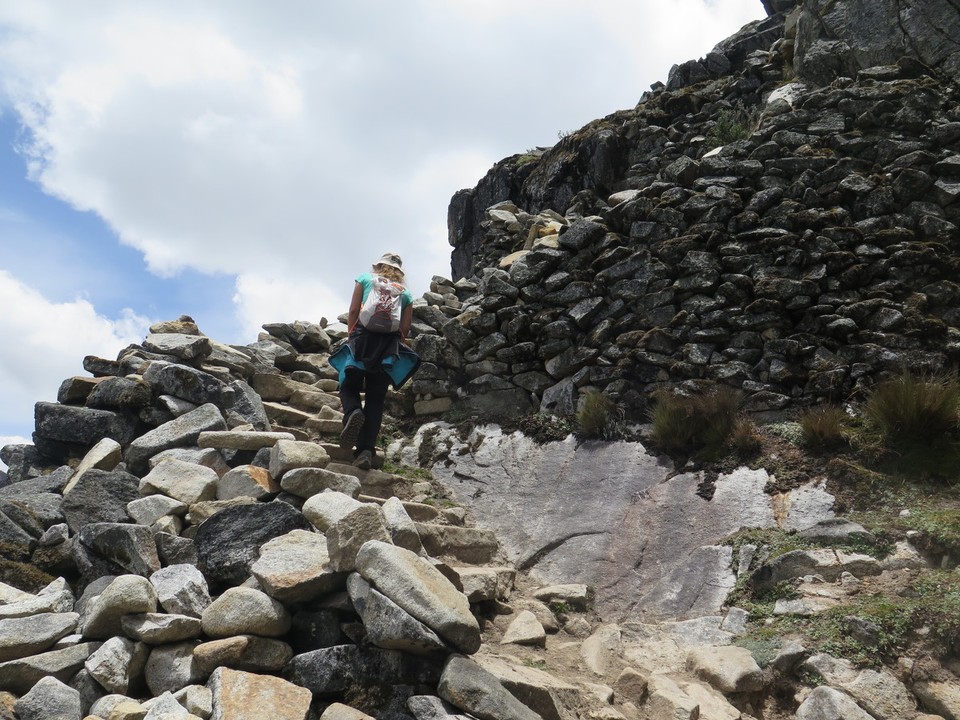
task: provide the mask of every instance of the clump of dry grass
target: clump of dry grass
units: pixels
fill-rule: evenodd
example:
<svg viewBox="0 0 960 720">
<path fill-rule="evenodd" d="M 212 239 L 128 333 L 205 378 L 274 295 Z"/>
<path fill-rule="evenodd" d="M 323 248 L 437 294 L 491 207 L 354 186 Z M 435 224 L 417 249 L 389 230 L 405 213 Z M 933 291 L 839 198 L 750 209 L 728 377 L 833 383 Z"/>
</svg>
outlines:
<svg viewBox="0 0 960 720">
<path fill-rule="evenodd" d="M 583 396 L 576 413 L 576 423 L 580 436 L 591 439 L 604 439 L 609 440 L 623 435 L 623 425 L 624 413 L 612 399 L 600 392 L 590 391 Z"/>
<path fill-rule="evenodd" d="M 814 450 L 825 450 L 837 447 L 847 442 L 850 418 L 841 406 L 830 404 L 818 406 L 804 410 L 798 418 L 802 433 L 802 442 L 805 447 Z"/>
<path fill-rule="evenodd" d="M 956 439 L 958 427 L 958 408 L 960 404 L 960 383 L 954 375 L 916 376 L 908 372 L 878 384 L 869 395 L 863 409 L 865 420 L 878 435 L 880 441 L 884 446 L 897 449 L 911 448 L 921 445 L 927 446 L 943 438 Z"/>
<path fill-rule="evenodd" d="M 738 391 L 723 385 L 701 394 L 685 396 L 664 392 L 657 393 L 650 415 L 652 426 L 652 439 L 659 448 L 670 454 L 696 454 L 703 457 L 717 457 L 730 449 L 743 454 L 759 448 L 760 440 L 753 424 L 739 410 L 743 395 Z"/>
</svg>

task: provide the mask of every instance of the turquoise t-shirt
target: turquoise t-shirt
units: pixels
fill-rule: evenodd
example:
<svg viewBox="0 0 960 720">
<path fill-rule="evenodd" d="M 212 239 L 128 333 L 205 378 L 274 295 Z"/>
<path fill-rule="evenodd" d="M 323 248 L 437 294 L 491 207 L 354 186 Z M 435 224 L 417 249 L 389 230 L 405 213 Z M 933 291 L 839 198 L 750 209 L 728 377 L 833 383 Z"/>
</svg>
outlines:
<svg viewBox="0 0 960 720">
<path fill-rule="evenodd" d="M 361 303 L 365 302 L 372 287 L 374 275 L 371 273 L 365 273 L 356 278 L 356 282 L 362 286 L 362 296 Z M 413 297 L 409 290 L 405 288 L 401 296 L 401 307 L 405 308 L 413 303 Z"/>
</svg>

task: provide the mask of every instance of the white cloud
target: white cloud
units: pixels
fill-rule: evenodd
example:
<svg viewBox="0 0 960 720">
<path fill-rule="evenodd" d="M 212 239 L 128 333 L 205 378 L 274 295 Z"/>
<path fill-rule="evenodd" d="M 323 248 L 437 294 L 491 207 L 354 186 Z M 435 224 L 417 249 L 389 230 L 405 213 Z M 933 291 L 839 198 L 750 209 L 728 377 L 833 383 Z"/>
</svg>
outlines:
<svg viewBox="0 0 960 720">
<path fill-rule="evenodd" d="M 33 417 L 33 404 L 39 400 L 55 401 L 60 382 L 69 377 L 86 374 L 82 367 L 82 358 L 88 354 L 114 358 L 125 345 L 142 342 L 150 322 L 127 309 L 115 320 L 98 315 L 89 302 L 79 299 L 72 302 L 52 303 L 5 271 L 0 270 L 0 306 L 7 309 L 0 317 L 0 337 L 4 337 L 4 348 L 0 356 L 0 374 L 4 379 L 3 402 L 0 406 L 0 427 L 9 432 L 22 432 L 23 425 Z"/>
<path fill-rule="evenodd" d="M 664 79 L 669 65 L 706 52 L 722 35 L 763 12 L 756 0 L 707 3 L 697 0 L 639 3 L 622 0 L 474 0 L 460 3 L 426 0 L 409 4 L 381 0 L 331 7 L 308 2 L 288 2 L 283 13 L 256 3 L 159 3 L 77 5 L 38 1 L 34 10 L 2 9 L 17 41 L 0 43 L 3 87 L 33 133 L 33 175 L 45 190 L 80 208 L 99 212 L 124 242 L 141 250 L 155 273 L 171 273 L 186 265 L 203 271 L 242 274 L 251 269 L 300 282 L 318 276 L 330 285 L 380 251 L 384 234 L 394 238 L 392 247 L 410 254 L 423 246 L 422 228 L 445 221 L 446 206 L 454 191 L 473 184 L 496 159 L 534 145 L 554 143 L 557 134 L 633 103 L 652 80 Z M 424 182 L 438 165 L 453 154 L 485 158 L 485 162 L 460 163 Z M 431 274 L 449 274 L 449 250 L 443 258 L 426 258 Z"/>
<path fill-rule="evenodd" d="M 263 324 L 271 322 L 302 320 L 317 323 L 325 316 L 330 323 L 336 322 L 337 316 L 347 310 L 349 298 L 352 291 L 352 277 L 346 277 L 342 286 L 333 291 L 316 280 L 295 281 L 288 279 L 279 279 L 250 273 L 241 275 L 237 279 L 233 299 L 244 333 L 253 343 Z"/>
</svg>

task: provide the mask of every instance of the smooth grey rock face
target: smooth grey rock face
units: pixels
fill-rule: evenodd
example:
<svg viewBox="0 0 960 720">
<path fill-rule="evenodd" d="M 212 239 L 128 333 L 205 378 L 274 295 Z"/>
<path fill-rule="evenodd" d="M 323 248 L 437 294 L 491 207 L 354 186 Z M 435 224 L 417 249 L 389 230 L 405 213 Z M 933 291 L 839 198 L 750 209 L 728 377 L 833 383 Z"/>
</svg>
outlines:
<svg viewBox="0 0 960 720">
<path fill-rule="evenodd" d="M 479 427 L 465 443 L 441 429 L 431 441 L 449 450 L 450 465 L 441 462 L 433 467 L 434 474 L 477 519 L 479 525 L 493 529 L 509 559 L 519 568 L 532 570 L 543 582 L 583 583 L 595 588 L 597 609 L 610 621 L 629 617 L 694 616 L 717 613 L 734 581 L 726 550 L 712 545 L 741 527 L 772 527 L 776 523 L 770 496 L 763 491 L 768 478 L 766 472 L 743 469 L 718 479 L 712 501 L 697 495 L 698 475 L 678 475 L 666 480 L 672 469 L 646 453 L 642 444 L 621 442 L 578 444 L 572 439 L 540 445 L 518 434 L 506 435 L 494 426 Z M 476 478 L 483 478 L 483 492 L 478 494 Z"/>
</svg>

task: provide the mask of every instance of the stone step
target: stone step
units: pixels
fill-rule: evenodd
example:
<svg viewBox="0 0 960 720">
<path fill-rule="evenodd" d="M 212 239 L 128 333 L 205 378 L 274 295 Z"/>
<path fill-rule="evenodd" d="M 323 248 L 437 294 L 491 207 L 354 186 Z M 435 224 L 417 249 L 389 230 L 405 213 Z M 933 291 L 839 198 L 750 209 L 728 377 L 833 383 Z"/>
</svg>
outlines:
<svg viewBox="0 0 960 720">
<path fill-rule="evenodd" d="M 414 523 L 418 532 L 425 550 L 433 557 L 454 559 L 464 563 L 479 565 L 493 563 L 499 553 L 499 544 L 493 531 L 485 529 L 462 527 L 430 523 Z"/>
<path fill-rule="evenodd" d="M 270 421 L 288 425 L 303 427 L 313 417 L 312 413 L 304 412 L 280 403 L 264 401 L 263 406 Z"/>
<path fill-rule="evenodd" d="M 464 593 L 472 603 L 497 600 L 507 601 L 514 587 L 516 576 L 516 568 L 504 566 L 454 566 L 453 569 L 459 577 Z"/>
</svg>

